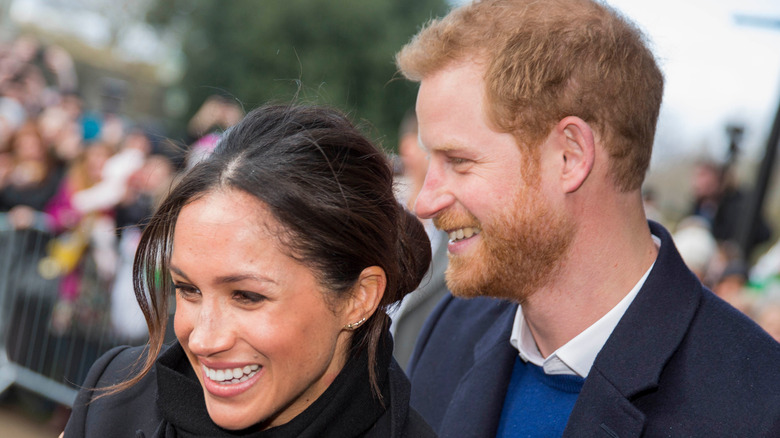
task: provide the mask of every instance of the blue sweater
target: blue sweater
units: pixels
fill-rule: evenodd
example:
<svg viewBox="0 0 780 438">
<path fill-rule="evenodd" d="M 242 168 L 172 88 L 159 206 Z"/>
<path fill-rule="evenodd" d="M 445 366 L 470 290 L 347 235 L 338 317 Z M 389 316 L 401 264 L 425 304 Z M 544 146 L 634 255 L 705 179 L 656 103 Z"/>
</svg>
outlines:
<svg viewBox="0 0 780 438">
<path fill-rule="evenodd" d="M 505 399 L 497 434 L 498 438 L 533 437 L 561 437 L 571 412 L 584 382 L 584 378 L 571 375 L 546 375 L 541 367 L 523 361 L 517 356 L 512 375 Z"/>
</svg>

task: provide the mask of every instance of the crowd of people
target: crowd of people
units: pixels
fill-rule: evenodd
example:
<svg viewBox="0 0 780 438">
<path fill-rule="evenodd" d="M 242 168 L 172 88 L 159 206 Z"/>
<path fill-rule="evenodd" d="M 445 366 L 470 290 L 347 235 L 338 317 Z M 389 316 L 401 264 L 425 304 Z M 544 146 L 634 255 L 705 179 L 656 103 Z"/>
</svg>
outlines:
<svg viewBox="0 0 780 438">
<path fill-rule="evenodd" d="M 126 283 L 139 226 L 151 213 L 157 200 L 175 175 L 176 165 L 169 154 L 162 153 L 159 143 L 141 124 L 120 114 L 117 107 L 90 108 L 81 97 L 74 61 L 64 49 L 55 45 L 46 45 L 29 36 L 21 36 L 0 46 L 0 219 L 4 231 L 35 229 L 52 237 L 41 256 L 36 270 L 40 276 L 58 284 L 57 300 L 49 325 L 56 333 L 65 333 L 74 323 L 89 324 L 111 321 L 116 337 L 134 341 L 145 338 L 146 327 L 139 310 L 133 314 L 134 293 Z"/>
<path fill-rule="evenodd" d="M 757 218 L 750 248 L 759 248 L 746 255 L 738 242 L 739 231 L 747 210 L 747 193 L 735 183 L 732 168 L 714 161 L 700 161 L 695 164 L 690 175 L 692 197 L 691 208 L 688 214 L 674 224 L 674 236 L 675 243 L 687 265 L 708 288 L 725 301 L 752 318 L 776 339 L 780 341 L 780 246 L 776 243 L 772 245 L 772 233 L 776 231 L 762 215 Z"/>
</svg>

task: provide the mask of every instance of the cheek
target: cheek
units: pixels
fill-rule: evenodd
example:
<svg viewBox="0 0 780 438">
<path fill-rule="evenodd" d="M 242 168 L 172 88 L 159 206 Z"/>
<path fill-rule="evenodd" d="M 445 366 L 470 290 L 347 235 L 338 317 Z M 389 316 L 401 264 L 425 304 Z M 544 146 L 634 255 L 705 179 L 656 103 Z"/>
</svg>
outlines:
<svg viewBox="0 0 780 438">
<path fill-rule="evenodd" d="M 174 322 L 173 326 L 176 337 L 177 337 L 182 345 L 186 345 L 186 341 L 193 329 L 193 317 L 192 312 L 187 305 L 177 298 L 176 303 L 176 309 L 174 315 Z"/>
<path fill-rule="evenodd" d="M 272 346 L 276 352 L 297 363 L 293 366 L 305 367 L 331 359 L 336 351 L 339 327 L 335 320 L 335 316 L 331 318 L 328 310 L 321 309 L 321 313 L 313 314 L 308 313 L 299 315 L 294 323 L 290 321 L 291 326 L 286 324 L 281 327 L 277 326 L 264 337 L 267 345 Z"/>
</svg>

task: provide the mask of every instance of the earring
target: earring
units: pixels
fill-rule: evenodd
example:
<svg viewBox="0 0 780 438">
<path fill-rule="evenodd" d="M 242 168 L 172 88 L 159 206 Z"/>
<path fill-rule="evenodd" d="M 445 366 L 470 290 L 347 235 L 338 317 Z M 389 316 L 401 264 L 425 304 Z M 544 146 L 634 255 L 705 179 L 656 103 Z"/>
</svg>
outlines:
<svg viewBox="0 0 780 438">
<path fill-rule="evenodd" d="M 349 330 L 353 330 L 357 328 L 361 325 L 366 321 L 366 317 L 363 317 L 362 319 L 354 323 L 350 323 L 345 325 L 344 328 Z"/>
</svg>

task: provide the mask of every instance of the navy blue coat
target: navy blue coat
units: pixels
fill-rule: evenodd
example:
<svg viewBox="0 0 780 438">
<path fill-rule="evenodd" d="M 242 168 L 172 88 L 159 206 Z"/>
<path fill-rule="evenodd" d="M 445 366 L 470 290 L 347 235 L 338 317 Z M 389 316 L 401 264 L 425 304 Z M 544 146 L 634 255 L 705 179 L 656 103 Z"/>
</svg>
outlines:
<svg viewBox="0 0 780 438">
<path fill-rule="evenodd" d="M 658 258 L 644 285 L 598 355 L 568 421 L 564 437 L 780 437 L 780 345 L 749 319 L 703 287 L 682 261 L 667 230 L 651 221 L 651 231 L 663 241 Z M 449 295 L 433 312 L 422 332 L 408 369 L 412 384 L 411 404 L 442 437 L 483 438 L 495 435 L 517 352 L 509 342 L 517 304 L 487 298 L 459 299 Z"/>
</svg>

